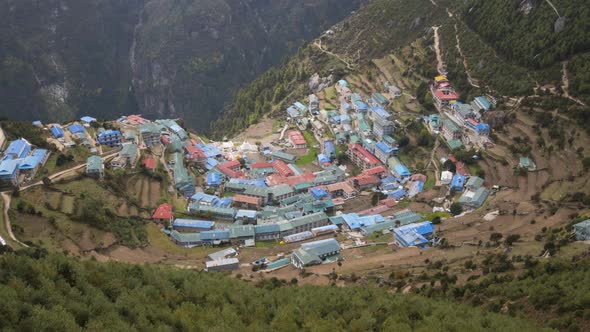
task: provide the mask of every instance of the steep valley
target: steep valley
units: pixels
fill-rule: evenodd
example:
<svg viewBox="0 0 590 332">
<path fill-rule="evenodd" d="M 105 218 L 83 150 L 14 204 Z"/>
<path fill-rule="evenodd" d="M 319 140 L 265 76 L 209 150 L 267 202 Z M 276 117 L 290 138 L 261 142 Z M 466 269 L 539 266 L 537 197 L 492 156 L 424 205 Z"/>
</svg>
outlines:
<svg viewBox="0 0 590 332">
<path fill-rule="evenodd" d="M 92 1 L 22 1 L 2 0 L 0 6 L 0 115 L 20 120 L 61 121 L 83 115 L 105 118 L 126 114 L 139 113 L 151 118 L 183 116 L 192 128 L 205 129 L 231 97 L 235 89 L 246 84 L 260 73 L 296 51 L 302 44 L 347 15 L 361 3 L 356 0 L 335 1 L 331 0 L 311 1 L 293 0 L 271 1 L 208 1 L 136 0 L 123 2 L 110 0 Z"/>
</svg>

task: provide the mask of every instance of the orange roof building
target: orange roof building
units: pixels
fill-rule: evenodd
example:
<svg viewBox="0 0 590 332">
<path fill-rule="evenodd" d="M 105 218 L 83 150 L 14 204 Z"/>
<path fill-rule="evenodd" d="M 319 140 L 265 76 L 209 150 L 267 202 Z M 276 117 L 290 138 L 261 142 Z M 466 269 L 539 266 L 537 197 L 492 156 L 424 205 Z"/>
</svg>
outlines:
<svg viewBox="0 0 590 332">
<path fill-rule="evenodd" d="M 164 221 L 169 221 L 171 222 L 173 218 L 172 205 L 167 203 L 164 203 L 159 206 L 156 210 L 152 216 L 153 219 L 157 221 L 163 222 Z"/>
</svg>

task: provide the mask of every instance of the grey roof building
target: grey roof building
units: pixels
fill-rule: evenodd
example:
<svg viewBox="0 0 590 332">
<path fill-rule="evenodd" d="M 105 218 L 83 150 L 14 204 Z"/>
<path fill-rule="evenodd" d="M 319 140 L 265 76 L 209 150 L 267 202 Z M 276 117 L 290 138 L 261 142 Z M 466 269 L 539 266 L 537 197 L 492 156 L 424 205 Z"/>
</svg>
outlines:
<svg viewBox="0 0 590 332">
<path fill-rule="evenodd" d="M 339 244 L 334 238 L 324 240 L 316 241 L 302 244 L 300 248 L 295 250 L 292 254 L 291 257 L 292 264 L 297 268 L 302 268 L 306 266 L 321 264 L 326 258 L 339 254 L 341 249 Z"/>
</svg>

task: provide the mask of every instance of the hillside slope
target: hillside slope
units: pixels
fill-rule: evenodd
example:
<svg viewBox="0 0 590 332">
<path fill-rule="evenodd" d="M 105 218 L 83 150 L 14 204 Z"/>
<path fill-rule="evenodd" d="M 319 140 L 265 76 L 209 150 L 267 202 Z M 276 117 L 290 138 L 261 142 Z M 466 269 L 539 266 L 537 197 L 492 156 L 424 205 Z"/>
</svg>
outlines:
<svg viewBox="0 0 590 332">
<path fill-rule="evenodd" d="M 348 14 L 360 4 L 361 0 L 337 0 L 226 1 L 196 0 L 184 1 L 162 0 L 34 1 L 0 0 L 0 115 L 16 120 L 62 121 L 86 114 L 101 118 L 111 118 L 124 114 L 140 113 L 149 117 L 184 116 L 191 127 L 204 128 L 222 107 L 235 89 L 297 50 L 299 46 Z"/>
<path fill-rule="evenodd" d="M 587 64 L 590 36 L 588 26 L 588 9 L 581 0 L 568 0 L 558 4 L 559 15 L 544 1 L 485 1 L 481 0 L 463 1 L 388 1 L 374 0 L 334 27 L 334 34 L 322 36 L 281 66 L 270 70 L 238 93 L 232 104 L 228 106 L 218 122 L 212 125 L 213 132 L 230 128 L 235 132 L 271 112 L 283 110 L 288 104 L 301 99 L 311 92 L 306 83 L 315 72 L 324 78 L 331 74 L 334 81 L 348 74 L 365 75 L 373 60 L 398 52 L 420 37 L 428 42 L 430 51 L 434 50 L 433 27 L 439 27 L 440 45 L 445 67 L 457 88 L 466 99 L 487 92 L 498 98 L 530 96 L 542 91 L 541 87 L 555 95 L 568 97 L 573 101 L 581 101 L 578 106 L 588 99 L 590 73 Z M 417 64 L 413 71 L 429 69 L 432 76 L 435 62 L 431 61 Z M 418 55 L 409 51 L 404 59 L 410 61 Z M 406 76 L 412 72 L 402 72 Z M 417 91 L 407 91 L 414 95 Z"/>
<path fill-rule="evenodd" d="M 46 256 L 42 251 L 32 251 L 18 255 L 7 254 L 0 258 L 0 315 L 4 327 L 22 330 L 75 330 L 79 329 L 102 330 L 172 330 L 267 330 L 286 331 L 301 330 L 308 331 L 347 330 L 358 331 L 381 330 L 453 330 L 488 331 L 509 330 L 533 331 L 539 329 L 533 323 L 514 318 L 492 314 L 442 301 L 435 301 L 413 296 L 390 295 L 377 288 L 291 287 L 276 279 L 255 286 L 244 282 L 222 277 L 215 273 L 211 274 L 114 263 L 102 264 L 90 261 L 83 262 L 57 255 Z"/>
</svg>

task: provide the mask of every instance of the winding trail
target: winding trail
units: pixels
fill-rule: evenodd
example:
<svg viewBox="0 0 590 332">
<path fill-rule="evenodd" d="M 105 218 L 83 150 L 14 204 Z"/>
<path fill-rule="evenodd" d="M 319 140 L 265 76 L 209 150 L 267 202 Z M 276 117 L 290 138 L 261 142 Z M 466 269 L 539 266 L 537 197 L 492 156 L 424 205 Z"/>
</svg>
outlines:
<svg viewBox="0 0 590 332">
<path fill-rule="evenodd" d="M 562 84 L 563 96 L 573 101 L 582 106 L 586 106 L 586 104 L 580 100 L 576 98 L 571 96 L 569 93 L 569 79 L 567 69 L 568 61 L 564 61 L 563 63 L 562 61 Z"/>
<path fill-rule="evenodd" d="M 354 65 L 352 64 L 341 56 L 332 52 L 327 50 L 328 49 L 323 48 L 321 39 L 318 39 L 314 41 L 313 45 L 318 48 L 318 49 L 324 53 L 332 56 L 335 57 L 346 65 L 348 69 L 352 70 L 353 68 L 354 70 Z"/>
<path fill-rule="evenodd" d="M 558 17 L 562 17 L 561 16 L 558 11 L 556 7 L 554 5 L 550 0 L 546 0 L 546 2 L 550 5 L 557 15 Z"/>
<path fill-rule="evenodd" d="M 437 64 L 437 69 L 440 74 L 444 74 L 445 71 L 444 64 L 442 57 L 442 53 L 440 47 L 440 38 L 439 33 L 438 31 L 440 27 L 438 26 L 434 26 L 432 27 L 434 34 L 434 45 L 436 54 Z"/>
<path fill-rule="evenodd" d="M 65 175 L 83 168 L 88 164 L 84 163 L 83 164 L 77 165 L 68 169 L 49 175 L 48 178 L 51 180 L 55 180 Z M 38 186 L 43 184 L 43 181 L 37 181 L 37 182 L 27 185 L 23 187 L 19 188 L 19 191 L 23 191 L 29 189 L 33 187 Z M 103 161 L 103 162 L 117 155 L 119 151 L 115 150 L 106 155 L 102 156 L 101 157 Z"/>
<path fill-rule="evenodd" d="M 29 247 L 29 246 L 18 240 L 14 235 L 12 229 L 11 223 L 8 215 L 8 211 L 10 206 L 11 201 L 11 197 L 8 193 L 4 192 L 1 192 L 0 195 L 2 199 L 3 203 L 3 211 L 2 211 L 4 222 L 4 226 L 11 240 L 12 240 L 20 245 L 24 247 Z"/>
</svg>

